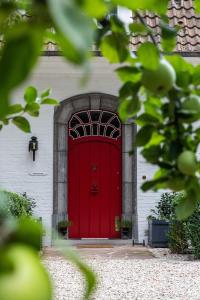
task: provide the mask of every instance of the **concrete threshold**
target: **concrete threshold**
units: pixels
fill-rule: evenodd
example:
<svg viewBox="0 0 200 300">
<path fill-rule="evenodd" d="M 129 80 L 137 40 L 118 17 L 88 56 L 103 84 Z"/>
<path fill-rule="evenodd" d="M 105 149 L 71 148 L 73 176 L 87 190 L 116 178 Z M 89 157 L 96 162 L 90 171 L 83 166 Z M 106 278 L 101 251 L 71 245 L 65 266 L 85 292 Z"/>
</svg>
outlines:
<svg viewBox="0 0 200 300">
<path fill-rule="evenodd" d="M 59 241 L 59 245 L 66 246 L 72 245 L 72 246 L 88 244 L 90 245 L 94 244 L 99 245 L 105 245 L 105 244 L 117 246 L 124 245 L 132 245 L 133 242 L 132 239 L 96 239 L 92 239 L 88 238 L 90 239 L 63 239 Z"/>
</svg>

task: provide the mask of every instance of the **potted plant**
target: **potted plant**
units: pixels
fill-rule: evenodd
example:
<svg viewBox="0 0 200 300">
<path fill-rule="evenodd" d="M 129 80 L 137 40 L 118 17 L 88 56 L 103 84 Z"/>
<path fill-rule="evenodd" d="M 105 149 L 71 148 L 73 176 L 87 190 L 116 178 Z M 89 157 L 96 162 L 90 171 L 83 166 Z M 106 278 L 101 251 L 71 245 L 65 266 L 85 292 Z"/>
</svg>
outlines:
<svg viewBox="0 0 200 300">
<path fill-rule="evenodd" d="M 62 237 L 66 236 L 67 232 L 67 228 L 71 225 L 71 222 L 68 220 L 63 220 L 59 221 L 57 225 L 57 229 L 59 233 L 60 234 L 62 235 L 60 236 L 64 236 Z"/>
<path fill-rule="evenodd" d="M 175 206 L 174 205 L 175 201 L 176 193 L 164 193 L 161 195 L 161 199 L 158 203 L 155 209 L 156 210 L 151 210 L 152 214 L 152 215 L 148 216 L 148 243 L 151 247 L 164 248 L 168 247 L 168 244 L 169 222 L 171 219 L 171 217 L 174 213 Z"/>
<path fill-rule="evenodd" d="M 131 220 L 123 219 L 122 219 L 120 223 L 121 233 L 122 239 L 131 239 L 132 237 L 132 222 Z"/>
</svg>

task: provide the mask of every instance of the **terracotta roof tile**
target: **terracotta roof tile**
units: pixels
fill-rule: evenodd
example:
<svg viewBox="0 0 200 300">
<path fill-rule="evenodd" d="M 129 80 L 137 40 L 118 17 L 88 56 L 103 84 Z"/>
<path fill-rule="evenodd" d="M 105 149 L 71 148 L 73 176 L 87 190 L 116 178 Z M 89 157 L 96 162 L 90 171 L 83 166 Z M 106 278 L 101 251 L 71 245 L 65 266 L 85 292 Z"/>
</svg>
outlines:
<svg viewBox="0 0 200 300">
<path fill-rule="evenodd" d="M 175 51 L 180 52 L 200 52 L 200 15 L 196 15 L 194 11 L 193 0 L 171 0 L 169 6 L 167 14 L 169 18 L 171 26 L 179 25 L 181 28 L 178 33 L 177 38 L 177 42 L 176 46 Z M 159 26 L 160 18 L 152 13 L 146 13 L 142 15 L 145 19 L 145 22 L 152 28 L 155 33 L 155 38 L 159 45 L 160 41 L 160 30 Z M 132 43 L 131 48 L 132 50 L 136 50 L 139 45 L 145 41 L 150 41 L 150 38 L 146 36 L 136 36 L 132 38 L 131 43 Z M 137 20 L 137 18 L 133 16 L 133 21 Z"/>
</svg>

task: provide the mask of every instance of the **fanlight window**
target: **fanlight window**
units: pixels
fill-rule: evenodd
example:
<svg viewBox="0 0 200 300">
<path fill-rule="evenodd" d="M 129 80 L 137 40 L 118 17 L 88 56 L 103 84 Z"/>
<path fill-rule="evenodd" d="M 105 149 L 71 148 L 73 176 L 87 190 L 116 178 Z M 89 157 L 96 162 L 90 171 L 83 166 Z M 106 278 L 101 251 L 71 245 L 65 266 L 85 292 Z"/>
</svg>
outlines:
<svg viewBox="0 0 200 300">
<path fill-rule="evenodd" d="M 102 136 L 114 139 L 117 139 L 121 134 L 121 127 L 119 119 L 117 115 L 111 112 L 106 111 L 92 110 L 90 111 L 84 111 L 76 113 L 73 115 L 69 123 L 69 135 L 74 139 L 81 138 L 79 137 L 94 136 Z"/>
</svg>

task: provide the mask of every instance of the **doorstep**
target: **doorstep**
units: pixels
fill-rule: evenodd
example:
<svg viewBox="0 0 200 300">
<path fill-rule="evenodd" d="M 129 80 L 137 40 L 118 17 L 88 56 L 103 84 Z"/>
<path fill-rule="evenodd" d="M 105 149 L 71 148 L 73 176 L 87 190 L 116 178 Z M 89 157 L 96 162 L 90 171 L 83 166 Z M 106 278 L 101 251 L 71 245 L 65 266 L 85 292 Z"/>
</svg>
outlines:
<svg viewBox="0 0 200 300">
<path fill-rule="evenodd" d="M 72 245 L 70 246 L 86 245 L 84 244 L 91 245 L 111 245 L 115 246 L 126 245 L 133 245 L 133 240 L 131 239 L 94 239 L 61 239 L 63 240 L 59 240 L 59 245 L 62 246 L 67 246 Z M 53 245 L 57 243 L 56 242 L 54 243 L 53 241 Z"/>
</svg>

